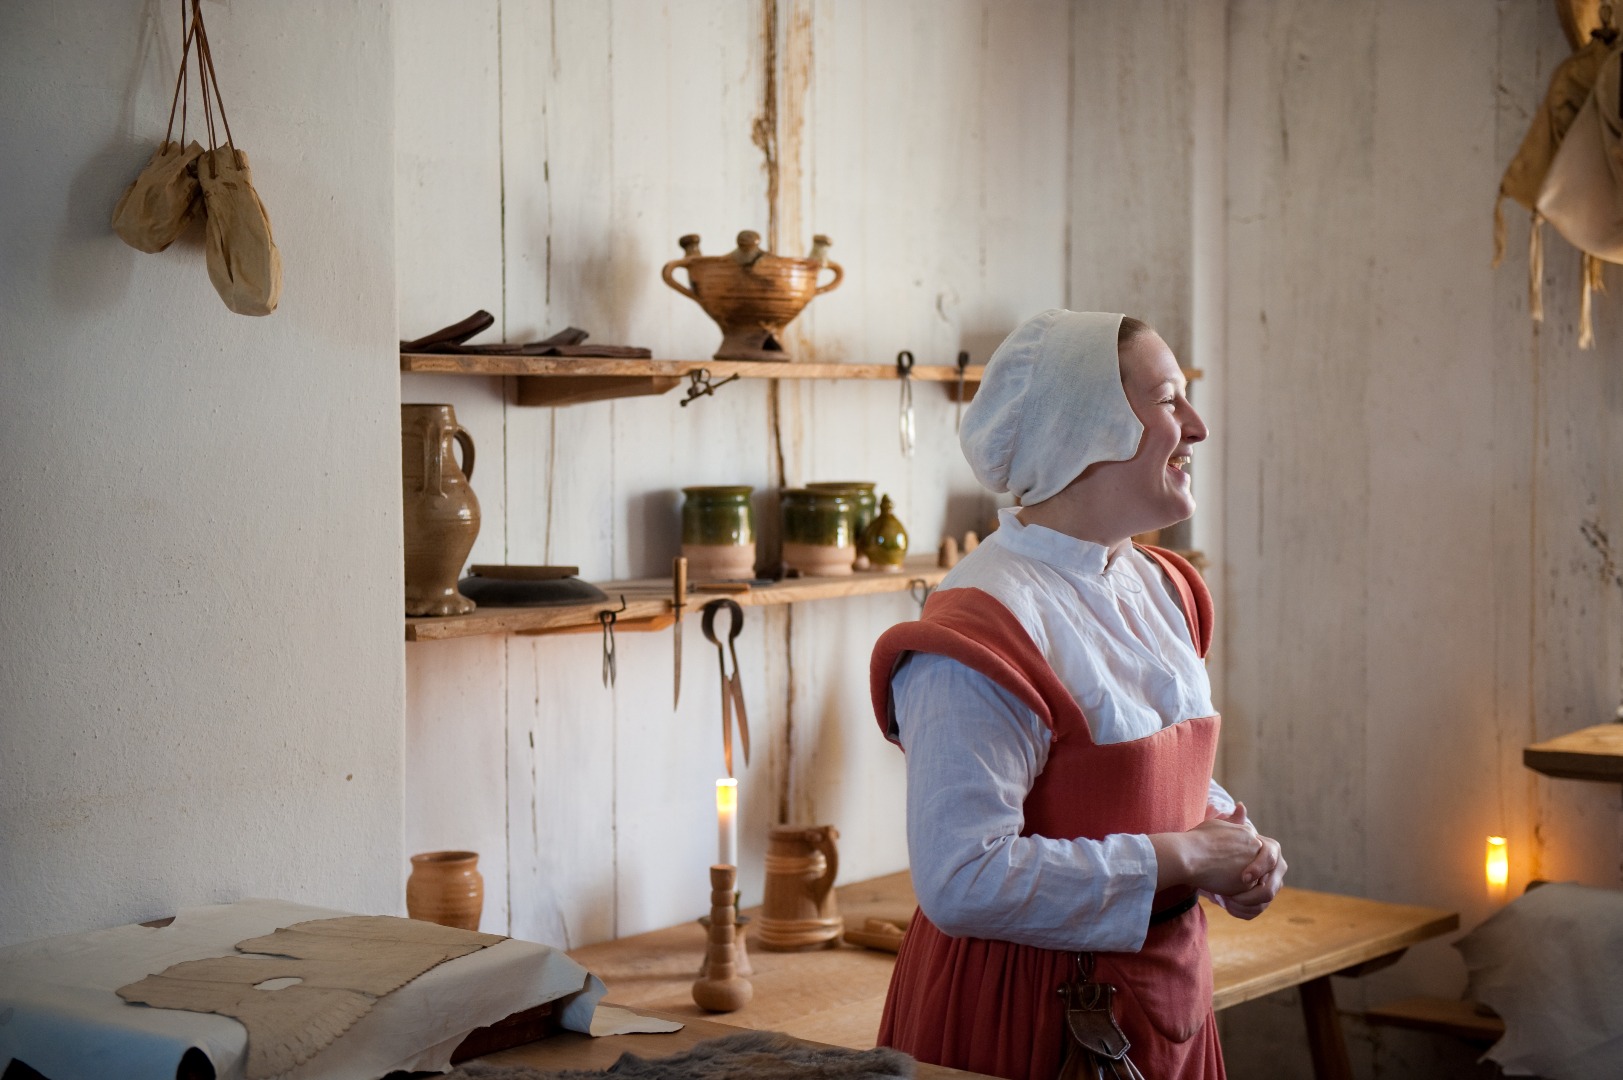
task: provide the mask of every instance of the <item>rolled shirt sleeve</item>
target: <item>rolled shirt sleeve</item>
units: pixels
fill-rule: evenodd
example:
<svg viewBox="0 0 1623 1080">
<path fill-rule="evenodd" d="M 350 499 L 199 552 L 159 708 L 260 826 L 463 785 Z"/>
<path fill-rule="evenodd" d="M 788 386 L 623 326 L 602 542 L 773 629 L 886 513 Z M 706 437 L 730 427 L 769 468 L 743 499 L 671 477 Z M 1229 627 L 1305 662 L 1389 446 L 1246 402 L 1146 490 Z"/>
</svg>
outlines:
<svg viewBox="0 0 1623 1080">
<path fill-rule="evenodd" d="M 1157 874 L 1156 857 L 1147 835 L 1113 834 L 1101 839 L 1023 836 L 1023 804 L 1047 760 L 1050 733 L 1034 713 L 991 679 L 948 657 L 915 653 L 899 665 L 892 682 L 898 737 L 906 752 L 908 845 L 913 884 L 923 912 L 946 934 L 1004 940 L 1053 950 L 1137 951 L 1142 945 L 1148 925 Z M 1214 783 L 1210 796 L 1213 806 L 1228 795 Z"/>
</svg>

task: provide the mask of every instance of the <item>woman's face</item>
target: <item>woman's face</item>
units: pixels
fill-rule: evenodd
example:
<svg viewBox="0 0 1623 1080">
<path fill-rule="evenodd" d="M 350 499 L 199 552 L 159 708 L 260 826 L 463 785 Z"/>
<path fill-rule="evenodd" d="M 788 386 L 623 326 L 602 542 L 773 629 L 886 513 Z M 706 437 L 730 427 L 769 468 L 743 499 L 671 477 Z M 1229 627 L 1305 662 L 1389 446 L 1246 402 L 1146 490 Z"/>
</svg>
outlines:
<svg viewBox="0 0 1623 1080">
<path fill-rule="evenodd" d="M 1136 454 L 1125 462 L 1100 463 L 1096 468 L 1106 474 L 1116 510 L 1132 534 L 1162 528 L 1188 518 L 1196 508 L 1187 471 L 1193 445 L 1206 439 L 1208 429 L 1186 396 L 1187 383 L 1171 350 L 1156 333 L 1139 333 L 1119 349 L 1123 386 L 1128 402 L 1144 429 Z"/>
</svg>

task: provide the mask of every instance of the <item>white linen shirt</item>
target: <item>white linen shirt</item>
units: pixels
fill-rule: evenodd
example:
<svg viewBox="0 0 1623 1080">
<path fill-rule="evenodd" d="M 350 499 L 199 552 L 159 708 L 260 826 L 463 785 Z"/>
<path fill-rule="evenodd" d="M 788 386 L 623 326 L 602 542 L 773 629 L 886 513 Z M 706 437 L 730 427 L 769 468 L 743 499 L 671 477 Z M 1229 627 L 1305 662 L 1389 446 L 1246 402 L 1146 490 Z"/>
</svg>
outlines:
<svg viewBox="0 0 1623 1080">
<path fill-rule="evenodd" d="M 1063 951 L 1137 951 L 1148 927 L 1157 874 L 1156 856 L 1146 834 L 1112 834 L 1101 840 L 1021 836 L 1024 801 L 1046 764 L 1051 734 L 1035 713 L 991 679 L 953 659 L 934 654 L 909 654 L 893 673 L 893 721 L 908 762 L 907 829 L 912 880 L 922 909 L 948 935 L 998 939 Z M 1096 744 L 1140 739 L 1176 722 L 1214 714 L 1208 679 L 1173 587 L 1156 563 L 1130 547 L 1112 558 L 1106 547 L 1021 521 L 1017 508 L 1005 508 L 997 531 L 951 571 L 939 588 L 979 588 L 995 598 L 1020 622 L 1080 707 Z M 1233 799 L 1213 780 L 1208 801 L 1220 814 L 1233 810 Z"/>
</svg>

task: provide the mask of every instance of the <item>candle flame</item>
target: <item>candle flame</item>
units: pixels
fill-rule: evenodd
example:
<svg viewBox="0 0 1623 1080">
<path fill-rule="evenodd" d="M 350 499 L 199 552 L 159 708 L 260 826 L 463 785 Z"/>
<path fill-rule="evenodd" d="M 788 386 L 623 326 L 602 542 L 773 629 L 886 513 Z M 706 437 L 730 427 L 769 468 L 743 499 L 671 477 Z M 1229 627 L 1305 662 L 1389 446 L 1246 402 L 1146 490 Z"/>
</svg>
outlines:
<svg viewBox="0 0 1623 1080">
<path fill-rule="evenodd" d="M 716 803 L 718 811 L 735 811 L 737 807 L 737 795 L 738 783 L 736 779 L 721 779 L 716 782 Z"/>
<path fill-rule="evenodd" d="M 1490 892 L 1502 895 L 1508 881 L 1508 855 L 1506 837 L 1490 835 L 1487 839 L 1485 869 L 1486 879 Z"/>
</svg>

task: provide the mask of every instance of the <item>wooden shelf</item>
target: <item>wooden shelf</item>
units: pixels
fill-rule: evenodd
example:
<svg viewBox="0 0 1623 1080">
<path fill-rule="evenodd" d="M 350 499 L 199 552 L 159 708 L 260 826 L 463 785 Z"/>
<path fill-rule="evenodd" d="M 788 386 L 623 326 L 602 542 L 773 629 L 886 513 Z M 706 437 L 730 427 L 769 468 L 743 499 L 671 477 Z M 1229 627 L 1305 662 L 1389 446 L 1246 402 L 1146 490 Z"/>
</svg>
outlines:
<svg viewBox="0 0 1623 1080">
<path fill-rule="evenodd" d="M 425 354 L 400 354 L 402 372 L 515 377 L 518 381 L 518 405 L 555 407 L 623 397 L 659 395 L 675 389 L 693 374 L 705 370 L 712 385 L 728 379 L 898 380 L 896 364 L 634 359 L 441 353 Z M 954 365 L 915 365 L 910 374 L 912 379 L 942 384 L 950 400 L 957 400 L 959 372 Z M 965 402 L 972 399 L 984 373 L 985 365 L 967 365 L 963 373 Z M 1185 368 L 1185 377 L 1192 382 L 1204 376 L 1201 369 Z"/>
<path fill-rule="evenodd" d="M 622 596 L 627 607 L 617 613 L 617 629 L 662 629 L 672 621 L 672 581 L 668 578 L 627 580 L 595 583 L 611 598 L 605 603 L 518 608 L 481 607 L 466 615 L 441 617 L 408 617 L 405 621 L 406 641 L 424 641 L 500 633 L 537 634 L 599 629 L 598 612 L 619 608 Z M 779 605 L 812 600 L 905 592 L 918 580 L 933 588 L 945 577 L 947 570 L 935 566 L 935 555 L 910 558 L 900 572 L 861 572 L 849 576 L 792 578 L 739 593 L 717 594 L 690 592 L 686 613 L 691 615 L 716 596 L 727 595 L 743 606 Z"/>
<path fill-rule="evenodd" d="M 1614 782 L 1623 782 L 1623 723 L 1613 722 L 1579 730 L 1550 740 L 1525 747 L 1523 754 L 1524 766 L 1551 777 Z"/>
<path fill-rule="evenodd" d="M 519 381 L 518 404 L 556 406 L 620 397 L 658 395 L 676 388 L 693 373 L 705 370 L 712 384 L 735 376 L 742 379 L 898 380 L 895 364 L 804 363 L 753 361 L 626 359 L 578 357 L 540 357 L 479 354 L 402 354 L 400 360 L 402 372 L 517 377 Z M 956 397 L 958 374 L 957 367 L 915 365 L 910 374 L 914 380 L 944 384 L 949 397 Z M 970 399 L 984 372 L 984 365 L 968 365 L 964 371 L 965 399 Z"/>
<path fill-rule="evenodd" d="M 1492 1044 L 1505 1034 L 1505 1024 L 1503 1020 L 1472 1001 L 1417 997 L 1371 1007 L 1365 1013 L 1365 1020 L 1372 1025 L 1385 1025 L 1446 1033 L 1475 1043 Z"/>
<path fill-rule="evenodd" d="M 618 608 L 623 597 L 626 609 L 617 611 L 617 629 L 635 631 L 662 630 L 673 623 L 671 578 L 655 578 L 595 583 L 610 597 L 608 602 L 523 608 L 481 607 L 466 615 L 405 618 L 405 641 L 424 641 L 504 633 L 534 635 L 599 629 L 598 612 Z M 729 595 L 742 606 L 770 606 L 814 600 L 906 592 L 919 580 L 933 589 L 949 572 L 937 566 L 934 554 L 907 559 L 901 572 L 864 571 L 849 576 L 793 578 L 737 593 L 690 592 L 687 610 L 689 615 L 717 596 Z M 1181 549 L 1179 553 L 1202 571 L 1207 561 L 1201 551 Z"/>
</svg>

